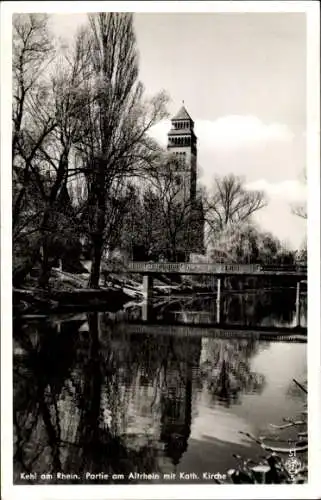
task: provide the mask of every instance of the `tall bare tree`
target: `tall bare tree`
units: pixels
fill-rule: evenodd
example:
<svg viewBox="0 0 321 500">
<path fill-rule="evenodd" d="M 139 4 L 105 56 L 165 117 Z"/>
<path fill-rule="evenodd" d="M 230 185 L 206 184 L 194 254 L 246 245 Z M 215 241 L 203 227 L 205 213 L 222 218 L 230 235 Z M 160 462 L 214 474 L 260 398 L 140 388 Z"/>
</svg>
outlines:
<svg viewBox="0 0 321 500">
<path fill-rule="evenodd" d="M 47 29 L 47 17 L 30 15 L 15 18 L 14 53 L 14 86 L 16 97 L 13 107 L 13 158 L 14 184 L 13 236 L 15 249 L 26 247 L 32 241 L 32 250 L 28 257 L 14 274 L 14 282 L 20 281 L 33 265 L 38 257 L 42 263 L 42 271 L 39 282 L 41 286 L 47 286 L 50 273 L 50 247 L 54 246 L 56 252 L 59 239 L 61 248 L 66 246 L 66 242 L 71 236 L 71 214 L 64 205 L 68 200 L 67 181 L 76 171 L 72 168 L 75 148 L 83 133 L 81 115 L 87 102 L 84 80 L 86 72 L 88 52 L 82 33 L 78 33 L 71 49 L 60 54 L 59 60 L 53 61 L 53 51 Z"/>
<path fill-rule="evenodd" d="M 132 15 L 120 13 L 101 13 L 89 15 L 90 27 L 88 35 L 90 41 L 91 79 L 88 83 L 88 94 L 91 104 L 85 111 L 83 115 L 84 126 L 88 132 L 80 150 L 83 163 L 83 171 L 86 177 L 88 197 L 88 228 L 93 248 L 91 273 L 89 287 L 98 288 L 102 254 L 111 234 L 110 215 L 110 200 L 117 186 L 121 186 L 125 178 L 141 173 L 147 168 L 157 152 L 156 144 L 146 134 L 150 127 L 165 116 L 165 106 L 167 99 L 164 92 L 147 102 L 143 101 L 143 87 L 138 78 L 138 56 Z"/>
<path fill-rule="evenodd" d="M 253 214 L 267 205 L 267 201 L 262 191 L 252 191 L 245 189 L 243 180 L 231 174 L 221 178 L 217 176 L 214 180 L 213 192 L 208 196 L 206 204 L 206 218 L 210 231 L 212 235 L 223 230 L 228 224 L 243 223 L 250 220 Z"/>
<path fill-rule="evenodd" d="M 52 140 L 48 148 L 40 148 L 38 156 L 47 171 L 51 172 L 49 185 L 46 191 L 44 188 L 42 175 L 37 177 L 39 190 L 42 194 L 44 206 L 42 220 L 39 228 L 40 232 L 42 249 L 42 273 L 40 277 L 40 285 L 45 286 L 48 282 L 50 271 L 50 249 L 53 239 L 65 242 L 72 234 L 77 235 L 79 231 L 79 221 L 72 219 L 71 206 L 67 189 L 67 184 L 72 176 L 76 175 L 78 171 L 74 159 L 77 144 L 81 142 L 83 138 L 82 115 L 86 106 L 88 106 L 86 90 L 87 67 L 89 58 L 87 41 L 81 30 L 77 35 L 72 47 L 58 59 L 51 78 L 53 107 L 56 119 L 56 127 L 52 135 Z M 74 231 L 70 232 L 70 225 L 74 225 Z M 66 210 L 66 202 L 68 206 Z"/>
<path fill-rule="evenodd" d="M 13 60 L 12 69 L 13 75 L 12 138 L 13 188 L 13 228 L 17 226 L 23 205 L 25 201 L 25 195 L 31 175 L 36 154 L 47 139 L 56 126 L 56 122 L 51 110 L 48 88 L 43 76 L 54 55 L 54 51 L 47 27 L 47 16 L 38 14 L 21 14 L 13 16 Z"/>
<path fill-rule="evenodd" d="M 13 179 L 12 212 L 13 238 L 14 276 L 23 278 L 32 266 L 39 253 L 39 249 L 35 238 L 27 242 L 22 240 L 16 244 L 16 238 L 23 239 L 26 232 L 34 232 L 43 208 L 39 191 L 35 187 L 34 182 L 37 175 L 35 169 L 38 164 L 37 155 L 41 147 L 46 146 L 56 125 L 55 117 L 51 105 L 50 94 L 45 76 L 46 71 L 54 56 L 54 51 L 47 25 L 48 17 L 41 14 L 14 14 L 13 19 L 13 29 L 12 42 L 13 48 L 12 71 L 12 92 L 13 96 L 12 111 L 12 171 Z M 19 249 L 23 249 L 23 258 L 15 258 L 20 253 Z"/>
</svg>

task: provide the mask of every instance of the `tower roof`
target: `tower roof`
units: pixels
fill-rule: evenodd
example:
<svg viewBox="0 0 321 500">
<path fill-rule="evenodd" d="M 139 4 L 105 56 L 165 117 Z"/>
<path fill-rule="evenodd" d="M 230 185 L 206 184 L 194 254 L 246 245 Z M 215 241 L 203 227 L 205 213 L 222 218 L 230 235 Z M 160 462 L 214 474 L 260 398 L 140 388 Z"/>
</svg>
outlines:
<svg viewBox="0 0 321 500">
<path fill-rule="evenodd" d="M 192 119 L 188 113 L 184 105 L 183 105 L 178 112 L 172 119 L 173 120 L 192 120 Z"/>
</svg>

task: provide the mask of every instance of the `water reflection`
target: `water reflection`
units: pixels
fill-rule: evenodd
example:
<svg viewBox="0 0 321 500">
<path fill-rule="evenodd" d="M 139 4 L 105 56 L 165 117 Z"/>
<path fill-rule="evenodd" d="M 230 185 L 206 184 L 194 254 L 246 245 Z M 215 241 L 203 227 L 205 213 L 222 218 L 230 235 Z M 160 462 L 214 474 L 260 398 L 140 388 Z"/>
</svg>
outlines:
<svg viewBox="0 0 321 500">
<path fill-rule="evenodd" d="M 258 326 L 297 327 L 295 300 L 296 291 L 294 285 L 284 288 L 258 289 L 250 288 L 246 293 L 236 290 L 223 292 L 220 301 L 220 316 L 219 323 L 227 325 Z M 173 296 L 169 299 L 165 297 L 154 297 L 150 304 L 148 319 L 158 321 L 211 324 L 217 323 L 217 295 L 213 294 L 202 294 L 193 297 L 187 296 Z M 306 291 L 302 290 L 300 298 L 300 327 L 307 327 L 307 298 Z M 131 313 L 133 319 L 142 319 L 142 313 L 136 305 L 128 309 Z"/>
<path fill-rule="evenodd" d="M 148 334 L 128 334 L 125 323 L 112 321 L 109 313 L 90 313 L 64 318 L 59 316 L 31 321 L 16 321 L 14 327 L 14 480 L 19 484 L 23 472 L 38 473 L 37 482 L 41 473 L 54 473 L 75 474 L 65 482 L 86 482 L 86 472 L 99 475 L 102 471 L 110 477 L 103 479 L 97 478 L 96 482 L 130 482 L 129 473 L 153 473 L 177 470 L 187 458 L 195 469 L 201 463 L 205 466 L 195 449 L 195 440 L 204 441 L 199 423 L 204 417 L 204 407 L 209 414 L 216 408 L 215 423 L 212 416 L 205 417 L 206 423 L 219 429 L 222 422 L 233 416 L 230 435 L 244 429 L 237 407 L 245 407 L 251 426 L 251 406 L 246 410 L 246 394 L 258 400 L 265 389 L 266 381 L 257 361 L 262 352 L 270 349 L 270 343 L 261 343 L 254 339 L 219 339 L 196 337 L 182 337 Z M 218 440 L 212 442 L 211 452 L 205 459 L 213 470 L 224 470 L 236 449 L 230 443 L 223 455 L 217 446 L 219 441 L 229 440 L 220 433 Z M 60 482 L 54 476 L 46 482 Z M 293 367 L 288 376 L 295 376 Z M 300 356 L 305 356 L 303 344 Z M 117 480 L 112 478 L 112 474 L 118 474 Z"/>
<path fill-rule="evenodd" d="M 259 342 L 252 339 L 229 339 L 228 341 L 221 339 L 206 339 L 207 343 L 206 350 L 204 348 L 205 358 L 201 366 L 201 373 L 213 401 L 217 399 L 223 402 L 227 407 L 232 403 L 237 403 L 241 393 L 248 392 L 254 392 L 261 393 L 264 387 L 264 376 L 251 370 L 251 358 L 258 352 L 259 346 Z M 261 342 L 260 349 L 265 345 Z"/>
</svg>

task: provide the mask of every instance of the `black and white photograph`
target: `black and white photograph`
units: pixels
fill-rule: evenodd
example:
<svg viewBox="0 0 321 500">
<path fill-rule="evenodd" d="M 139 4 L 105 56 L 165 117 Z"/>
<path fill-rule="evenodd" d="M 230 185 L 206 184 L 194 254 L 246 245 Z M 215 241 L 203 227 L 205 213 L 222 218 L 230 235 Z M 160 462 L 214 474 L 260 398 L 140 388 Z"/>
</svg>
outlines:
<svg viewBox="0 0 321 500">
<path fill-rule="evenodd" d="M 0 329 L 10 341 L 8 380 L 12 392 L 6 399 L 11 422 L 7 438 L 12 486 L 54 486 L 58 496 L 60 486 L 90 485 L 93 499 L 97 485 L 104 485 L 104 499 L 110 486 L 148 485 L 156 488 L 180 486 L 195 492 L 212 485 L 221 497 L 221 485 L 265 486 L 280 485 L 308 487 L 311 470 L 310 392 L 313 360 L 308 357 L 308 334 L 320 346 L 319 320 L 308 324 L 308 294 L 318 282 L 310 283 L 310 216 L 318 245 L 317 210 L 310 208 L 310 185 L 318 192 L 319 164 L 308 155 L 309 142 L 318 132 L 308 126 L 308 24 L 305 3 L 316 17 L 319 11 L 309 2 L 296 2 L 302 8 L 286 9 L 287 2 L 278 2 L 280 9 L 251 9 L 252 2 L 217 2 L 223 4 L 239 4 L 239 8 L 188 10 L 188 2 L 157 2 L 184 6 L 156 11 L 141 2 L 100 2 L 97 12 L 85 1 L 76 11 L 55 9 L 55 2 L 30 3 L 30 9 L 12 8 L 11 35 L 1 44 L 10 43 L 11 79 L 6 90 L 10 119 L 4 131 L 9 149 L 6 175 L 10 182 L 0 216 L 10 227 L 9 261 L 5 265 L 9 278 L 8 307 L 1 307 L 13 330 Z M 313 267 L 317 281 L 320 259 Z"/>
</svg>

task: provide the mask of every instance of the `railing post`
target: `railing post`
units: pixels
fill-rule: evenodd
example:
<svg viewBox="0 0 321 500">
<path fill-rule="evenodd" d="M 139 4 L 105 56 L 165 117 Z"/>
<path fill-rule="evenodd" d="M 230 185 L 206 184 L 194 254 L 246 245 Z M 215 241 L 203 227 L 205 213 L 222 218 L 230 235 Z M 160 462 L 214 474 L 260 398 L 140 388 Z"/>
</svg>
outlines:
<svg viewBox="0 0 321 500">
<path fill-rule="evenodd" d="M 220 323 L 220 307 L 221 289 L 221 278 L 217 278 L 217 289 L 216 306 L 216 322 L 219 323 Z"/>
<path fill-rule="evenodd" d="M 148 321 L 150 316 L 151 306 L 151 300 L 153 293 L 153 277 L 147 274 L 143 276 L 143 292 L 145 296 L 145 299 L 142 308 L 142 320 L 144 321 Z"/>
<path fill-rule="evenodd" d="M 296 326 L 299 327 L 300 325 L 300 281 L 298 281 L 296 287 L 296 311 L 295 316 Z"/>
</svg>

